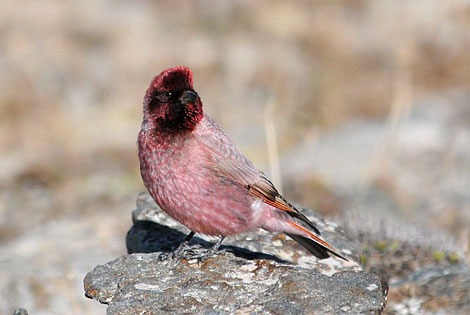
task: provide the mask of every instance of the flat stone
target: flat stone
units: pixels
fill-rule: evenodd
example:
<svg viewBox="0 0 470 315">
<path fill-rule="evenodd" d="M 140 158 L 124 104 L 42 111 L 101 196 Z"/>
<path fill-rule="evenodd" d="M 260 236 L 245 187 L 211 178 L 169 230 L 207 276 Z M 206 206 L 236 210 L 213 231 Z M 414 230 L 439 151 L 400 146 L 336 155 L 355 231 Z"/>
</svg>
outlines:
<svg viewBox="0 0 470 315">
<path fill-rule="evenodd" d="M 352 271 L 338 272 L 331 276 L 324 275 L 317 271 L 296 266 L 284 265 L 269 259 L 250 260 L 236 257 L 230 253 L 221 253 L 201 263 L 183 261 L 176 265 L 172 261 L 158 262 L 159 253 L 126 255 L 104 265 L 100 265 L 87 275 L 84 281 L 86 296 L 109 305 L 107 314 L 123 314 L 200 313 L 223 314 L 242 313 L 263 314 L 267 313 L 280 314 L 294 314 L 359 313 L 378 314 L 385 308 L 388 285 L 378 276 L 371 273 Z"/>
</svg>

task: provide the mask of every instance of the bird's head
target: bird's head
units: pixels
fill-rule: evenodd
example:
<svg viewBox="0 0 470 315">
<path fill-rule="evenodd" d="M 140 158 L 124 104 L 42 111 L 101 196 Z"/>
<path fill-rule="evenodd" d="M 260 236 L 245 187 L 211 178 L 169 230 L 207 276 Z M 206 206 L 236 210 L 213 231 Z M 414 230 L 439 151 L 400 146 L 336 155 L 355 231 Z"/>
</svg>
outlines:
<svg viewBox="0 0 470 315">
<path fill-rule="evenodd" d="M 193 88 L 193 78 L 190 69 L 186 67 L 173 67 L 162 72 L 153 79 L 146 93 L 144 101 L 144 122 L 156 128 L 167 131 L 176 130 L 193 130 L 203 117 L 202 103 L 198 95 Z"/>
</svg>

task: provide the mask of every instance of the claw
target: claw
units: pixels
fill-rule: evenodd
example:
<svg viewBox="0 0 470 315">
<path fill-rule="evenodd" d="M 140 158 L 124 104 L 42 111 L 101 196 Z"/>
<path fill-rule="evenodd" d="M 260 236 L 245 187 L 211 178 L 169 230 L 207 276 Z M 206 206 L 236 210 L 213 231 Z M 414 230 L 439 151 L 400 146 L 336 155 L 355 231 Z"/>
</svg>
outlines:
<svg viewBox="0 0 470 315">
<path fill-rule="evenodd" d="M 211 248 L 207 249 L 199 245 L 189 246 L 189 242 L 190 238 L 195 234 L 192 231 L 188 236 L 183 243 L 182 243 L 170 254 L 165 253 L 161 253 L 158 257 L 158 261 L 162 262 L 165 261 L 170 260 L 174 262 L 176 266 L 183 259 L 188 261 L 196 259 L 199 263 L 204 261 L 212 257 L 217 253 L 224 253 L 227 251 L 224 249 L 219 251 L 218 249 L 224 238 L 225 237 L 221 237 Z"/>
<path fill-rule="evenodd" d="M 157 259 L 160 263 L 161 262 L 168 260 L 170 257 L 169 255 L 165 253 L 161 253 L 158 257 Z"/>
</svg>

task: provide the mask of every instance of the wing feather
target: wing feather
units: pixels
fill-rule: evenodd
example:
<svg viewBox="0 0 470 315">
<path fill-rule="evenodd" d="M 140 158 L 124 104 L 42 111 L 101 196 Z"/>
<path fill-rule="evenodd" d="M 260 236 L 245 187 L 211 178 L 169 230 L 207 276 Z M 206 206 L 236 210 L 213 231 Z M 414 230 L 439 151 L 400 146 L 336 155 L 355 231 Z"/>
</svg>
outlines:
<svg viewBox="0 0 470 315">
<path fill-rule="evenodd" d="M 320 235 L 320 232 L 313 224 L 310 220 L 301 213 L 282 196 L 279 193 L 275 187 L 262 171 L 261 171 L 248 159 L 243 154 L 228 136 L 217 126 L 213 120 L 206 116 L 206 132 L 210 133 L 199 138 L 206 150 L 211 153 L 207 155 L 212 159 L 209 162 L 211 171 L 215 171 L 218 176 L 229 179 L 245 187 L 253 197 L 260 198 L 263 202 L 287 213 L 296 220 L 297 223 L 306 228 L 311 229 L 316 233 Z M 211 129 L 217 129 L 217 132 L 211 132 Z"/>
</svg>

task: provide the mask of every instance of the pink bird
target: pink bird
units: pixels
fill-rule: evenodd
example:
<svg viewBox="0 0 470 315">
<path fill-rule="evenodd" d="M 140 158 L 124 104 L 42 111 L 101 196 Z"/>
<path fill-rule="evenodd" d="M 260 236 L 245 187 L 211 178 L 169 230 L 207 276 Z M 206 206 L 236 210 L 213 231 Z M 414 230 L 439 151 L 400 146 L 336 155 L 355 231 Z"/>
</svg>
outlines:
<svg viewBox="0 0 470 315">
<path fill-rule="evenodd" d="M 155 201 L 167 214 L 189 228 L 191 232 L 174 253 L 181 254 L 194 234 L 198 233 L 220 237 L 218 241 L 207 253 L 211 255 L 217 250 L 225 236 L 242 233 L 260 228 L 273 232 L 283 232 L 299 243 L 315 256 L 321 259 L 328 258 L 330 253 L 347 261 L 330 245 L 316 235 L 320 234 L 314 224 L 282 197 L 271 182 L 239 149 L 235 144 L 210 117 L 204 114 L 201 99 L 193 88 L 193 78 L 190 69 L 186 67 L 176 67 L 164 71 L 153 79 L 145 95 L 143 106 L 143 120 L 138 139 L 140 169 L 144 184 Z"/>
</svg>

